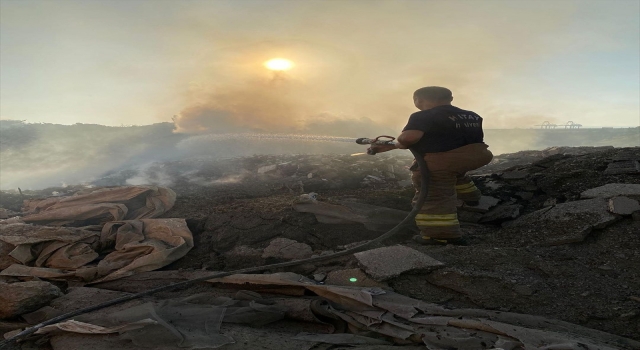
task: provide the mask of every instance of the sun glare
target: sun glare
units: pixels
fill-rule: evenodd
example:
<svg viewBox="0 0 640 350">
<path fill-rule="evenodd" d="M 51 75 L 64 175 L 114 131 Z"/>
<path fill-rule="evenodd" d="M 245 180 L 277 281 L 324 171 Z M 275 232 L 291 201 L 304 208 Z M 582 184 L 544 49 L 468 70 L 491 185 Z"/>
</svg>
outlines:
<svg viewBox="0 0 640 350">
<path fill-rule="evenodd" d="M 275 58 L 268 61 L 264 64 L 267 69 L 275 71 L 285 71 L 291 69 L 293 66 L 293 62 L 289 60 L 281 58 Z"/>
</svg>

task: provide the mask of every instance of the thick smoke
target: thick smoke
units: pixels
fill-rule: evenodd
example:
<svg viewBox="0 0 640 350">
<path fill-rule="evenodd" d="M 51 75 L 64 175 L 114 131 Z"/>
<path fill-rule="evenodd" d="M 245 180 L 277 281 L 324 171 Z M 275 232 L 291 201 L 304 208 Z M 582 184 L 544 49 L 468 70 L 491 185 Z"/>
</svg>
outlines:
<svg viewBox="0 0 640 350">
<path fill-rule="evenodd" d="M 0 188 L 34 188 L 87 181 L 130 168 L 138 169 L 128 182 L 165 181 L 167 177 L 148 164 L 194 156 L 228 157 L 271 153 L 360 153 L 364 148 L 343 143 L 253 138 L 250 134 L 289 134 L 368 137 L 384 134 L 397 135 L 414 109 L 411 93 L 424 85 L 444 85 L 454 91 L 454 105 L 475 111 L 485 118 L 485 128 L 531 128 L 545 121 L 558 125 L 570 120 L 590 126 L 582 118 L 602 123 L 603 116 L 613 123 L 638 114 L 637 94 L 631 99 L 599 86 L 576 96 L 571 86 L 587 85 L 591 72 L 582 73 L 586 80 L 575 83 L 548 69 L 555 57 L 572 57 L 577 52 L 614 52 L 617 47 L 627 48 L 624 35 L 636 22 L 637 5 L 613 8 L 605 2 L 584 6 L 578 1 L 564 1 L 542 6 L 537 2 L 484 1 L 481 6 L 459 1 L 379 1 L 371 2 L 343 1 L 201 2 L 176 5 L 175 1 L 156 6 L 146 2 L 123 2 L 117 6 L 94 2 L 81 7 L 70 2 L 33 6 L 14 2 L 2 13 L 3 24 L 15 29 L 3 31 L 3 72 L 35 72 L 26 79 L 2 79 L 2 116 L 64 124 L 89 121 L 100 124 L 148 124 L 175 116 L 173 122 L 129 128 L 94 125 L 12 124 L 4 120 L 0 126 Z M 487 132 L 486 140 L 495 154 L 560 145 L 638 145 L 637 130 L 632 138 L 601 133 L 577 140 L 559 132 L 549 139 L 534 130 L 504 130 Z M 276 74 L 263 68 L 263 61 L 280 56 L 294 61 L 294 69 Z M 83 55 L 60 49 L 59 41 L 83 49 Z M 34 66 L 34 61 L 22 57 L 43 57 L 47 65 Z M 79 22 L 71 19 L 97 17 L 102 20 Z M 620 101 L 618 109 L 606 108 L 613 101 Z M 26 35 L 37 29 L 43 36 Z M 235 134 L 229 139 L 219 138 L 223 134 Z"/>
<path fill-rule="evenodd" d="M 174 117 L 175 131 L 183 134 L 258 133 L 301 134 L 355 137 L 369 137 L 386 132 L 396 132 L 395 128 L 384 125 L 366 117 L 346 116 L 339 116 L 330 112 L 322 111 L 322 107 L 329 107 L 327 102 L 323 103 L 317 98 L 328 95 L 321 87 L 305 84 L 291 77 L 284 72 L 274 72 L 270 79 L 251 79 L 242 84 L 214 85 L 210 91 L 199 91 L 194 93 L 193 102 Z"/>
</svg>

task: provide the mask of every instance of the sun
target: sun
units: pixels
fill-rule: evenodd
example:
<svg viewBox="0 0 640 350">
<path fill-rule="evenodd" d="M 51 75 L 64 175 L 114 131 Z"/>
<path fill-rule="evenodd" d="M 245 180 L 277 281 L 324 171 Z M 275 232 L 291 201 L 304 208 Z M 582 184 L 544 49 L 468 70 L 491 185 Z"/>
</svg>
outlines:
<svg viewBox="0 0 640 350">
<path fill-rule="evenodd" d="M 291 69 L 293 66 L 293 62 L 289 60 L 282 58 L 273 58 L 273 59 L 266 61 L 264 64 L 267 69 L 275 71 L 285 71 Z"/>
</svg>

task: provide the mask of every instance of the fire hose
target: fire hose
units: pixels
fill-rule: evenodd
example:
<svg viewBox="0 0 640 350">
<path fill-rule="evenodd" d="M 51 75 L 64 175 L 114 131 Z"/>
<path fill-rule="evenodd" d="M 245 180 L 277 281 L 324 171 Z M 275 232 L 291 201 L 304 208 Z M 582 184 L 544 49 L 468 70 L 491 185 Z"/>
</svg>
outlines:
<svg viewBox="0 0 640 350">
<path fill-rule="evenodd" d="M 376 247 L 382 242 L 396 234 L 403 228 L 412 222 L 426 199 L 428 178 L 427 165 L 422 155 L 414 149 L 409 148 L 415 158 L 422 175 L 421 189 L 418 200 L 409 214 L 399 223 L 387 232 L 368 242 L 346 250 L 327 255 L 281 263 L 260 266 L 225 272 L 219 272 L 209 275 L 163 286 L 111 300 L 92 306 L 69 312 L 50 319 L 28 328 L 14 335 L 0 343 L 1 350 L 11 343 L 34 333 L 41 328 L 61 322 L 80 315 L 164 291 L 187 287 L 196 283 L 237 274 L 254 273 L 272 269 L 284 268 L 303 264 L 320 262 L 356 253 L 366 249 Z M 395 139 L 389 136 L 380 136 L 374 139 L 363 138 L 357 139 L 356 143 L 364 145 L 391 145 Z M 369 149 L 367 153 L 372 155 L 377 153 Z"/>
</svg>

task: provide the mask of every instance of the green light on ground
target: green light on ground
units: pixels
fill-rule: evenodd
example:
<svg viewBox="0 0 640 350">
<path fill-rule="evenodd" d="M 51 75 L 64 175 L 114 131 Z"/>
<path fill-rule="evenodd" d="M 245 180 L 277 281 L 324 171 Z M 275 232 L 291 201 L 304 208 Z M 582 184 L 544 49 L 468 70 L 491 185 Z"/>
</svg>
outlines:
<svg viewBox="0 0 640 350">
<path fill-rule="evenodd" d="M 348 280 L 351 282 L 357 282 L 357 278 L 353 278 L 353 277 Z"/>
</svg>

